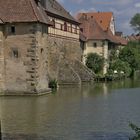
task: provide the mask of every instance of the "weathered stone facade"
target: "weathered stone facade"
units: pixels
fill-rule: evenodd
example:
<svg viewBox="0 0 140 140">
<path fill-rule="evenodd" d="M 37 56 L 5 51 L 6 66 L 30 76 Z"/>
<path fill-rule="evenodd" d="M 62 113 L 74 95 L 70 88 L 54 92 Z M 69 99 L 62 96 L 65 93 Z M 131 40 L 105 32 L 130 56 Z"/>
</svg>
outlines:
<svg viewBox="0 0 140 140">
<path fill-rule="evenodd" d="M 45 25 L 37 23 L 17 23 L 15 24 L 8 24 L 1 26 L 0 31 L 0 61 L 1 66 L 0 71 L 0 86 L 1 92 L 5 92 L 5 94 L 21 94 L 38 93 L 45 92 L 49 91 L 48 84 L 49 81 L 55 79 L 58 81 L 58 84 L 79 84 L 83 81 L 88 81 L 92 80 L 92 75 L 90 71 L 81 63 L 82 57 L 82 50 L 80 47 L 80 40 L 74 40 L 70 38 L 61 38 L 57 36 L 48 35 L 47 30 L 48 27 Z M 16 29 L 16 33 L 10 33 L 9 30 L 13 25 Z"/>
<path fill-rule="evenodd" d="M 79 23 L 63 8 L 59 5 L 57 1 L 54 1 L 52 7 L 52 1 L 45 1 L 48 5 L 50 2 L 50 7 L 42 7 L 40 1 L 28 0 L 24 1 L 20 0 L 17 2 L 10 2 L 6 0 L 2 0 L 3 4 L 8 5 L 11 11 L 5 18 L 6 8 L 0 12 L 0 93 L 6 95 L 26 95 L 31 94 L 36 95 L 39 93 L 43 93 L 50 92 L 49 85 L 50 80 L 57 80 L 59 84 L 79 84 L 83 81 L 88 81 L 92 80 L 93 74 L 81 63 L 82 57 L 82 49 L 80 48 L 79 33 Z M 52 13 L 55 6 L 58 7 L 60 13 Z M 29 16 L 27 13 L 28 9 L 30 11 Z M 54 23 L 52 27 L 52 19 Z M 61 18 L 61 11 L 63 15 Z"/>
<path fill-rule="evenodd" d="M 15 94 L 16 92 L 29 93 L 34 93 L 43 92 L 48 90 L 48 84 L 47 63 L 47 58 L 46 53 L 45 53 L 47 48 L 45 42 L 44 44 L 44 39 L 47 39 L 47 34 L 41 31 L 43 26 L 42 24 L 33 23 L 35 24 L 25 23 L 15 23 L 14 26 L 16 30 L 16 34 L 11 34 L 8 29 L 12 26 L 9 24 L 3 26 L 4 34 L 0 47 L 1 51 L 1 62 L 0 60 L 1 66 L 1 74 L 2 80 L 0 86 L 1 84 L 1 89 L 7 92 L 7 93 L 12 92 Z M 1 35 L 2 37 L 2 32 Z M 3 46 L 4 43 L 4 48 Z"/>
<path fill-rule="evenodd" d="M 5 88 L 5 83 L 4 85 L 5 77 L 5 73 L 4 64 L 5 66 L 4 61 L 4 41 L 3 28 L 1 24 L 0 26 L 0 92 L 3 92 Z"/>
<path fill-rule="evenodd" d="M 82 49 L 80 48 L 80 44 L 79 40 L 67 39 L 65 37 L 65 39 L 52 36 L 49 35 L 47 44 L 48 46 L 48 54 L 47 54 L 49 58 L 48 59 L 48 72 L 51 80 L 52 79 L 56 79 L 58 80 L 58 84 L 78 84 L 85 81 L 89 81 L 92 79 L 93 75 L 91 77 L 91 73 L 89 69 L 81 63 L 82 59 Z"/>
</svg>

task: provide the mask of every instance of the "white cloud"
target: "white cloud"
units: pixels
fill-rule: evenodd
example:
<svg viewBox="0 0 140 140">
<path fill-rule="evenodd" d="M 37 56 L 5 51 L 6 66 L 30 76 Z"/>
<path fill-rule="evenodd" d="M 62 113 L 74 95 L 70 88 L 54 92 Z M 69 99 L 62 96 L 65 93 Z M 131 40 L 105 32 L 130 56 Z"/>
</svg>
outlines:
<svg viewBox="0 0 140 140">
<path fill-rule="evenodd" d="M 86 12 L 84 13 L 89 12 L 96 12 L 96 9 L 92 7 L 93 8 L 86 9 L 82 9 L 77 12 L 77 13 L 84 12 L 82 13 Z"/>
<path fill-rule="evenodd" d="M 136 3 L 135 6 L 136 8 L 140 8 L 140 3 Z"/>
<path fill-rule="evenodd" d="M 117 1 L 113 0 L 103 0 L 105 1 L 100 0 L 96 1 L 98 0 L 91 0 L 93 4 L 97 4 L 106 5 L 116 5 L 123 6 L 129 4 L 133 2 L 132 0 L 115 0 Z"/>
</svg>

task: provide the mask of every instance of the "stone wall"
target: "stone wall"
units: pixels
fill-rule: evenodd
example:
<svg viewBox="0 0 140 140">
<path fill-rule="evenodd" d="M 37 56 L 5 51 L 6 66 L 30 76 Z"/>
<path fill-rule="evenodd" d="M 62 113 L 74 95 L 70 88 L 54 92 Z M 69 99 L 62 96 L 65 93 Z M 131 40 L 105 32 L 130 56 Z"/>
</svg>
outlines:
<svg viewBox="0 0 140 140">
<path fill-rule="evenodd" d="M 65 39 L 49 36 L 48 39 L 48 43 L 47 43 L 49 51 L 48 52 L 49 59 L 48 60 L 48 70 L 50 78 L 51 79 L 56 79 L 58 80 L 58 84 L 80 84 L 82 81 L 85 82 L 93 80 L 94 74 L 82 63 L 82 59 L 83 53 L 81 47 L 80 49 L 80 44 L 79 40 L 75 41 L 71 39 Z"/>
<path fill-rule="evenodd" d="M 21 23 L 19 24 L 15 24 L 15 30 L 16 30 L 15 34 L 10 34 L 8 28 L 11 26 L 6 24 L 5 29 L 5 43 L 4 41 L 5 47 L 5 81 L 6 93 L 12 93 L 14 94 L 19 92 L 22 93 L 36 93 L 48 91 L 48 84 L 46 72 L 46 63 L 45 52 L 44 54 L 45 47 L 42 40 L 40 40 L 40 36 L 42 36 L 42 28 L 41 24 L 32 23 L 32 24 L 25 23 Z"/>
<path fill-rule="evenodd" d="M 95 74 L 89 69 L 84 65 L 83 64 L 82 62 L 78 60 L 74 60 L 72 66 L 77 74 L 78 74 L 81 80 L 81 82 L 89 82 L 94 80 Z"/>
<path fill-rule="evenodd" d="M 9 95 L 19 94 L 17 95 L 24 94 L 32 94 L 48 92 L 51 90 L 48 87 L 49 80 L 57 79 L 59 84 L 79 84 L 83 81 L 90 81 L 92 76 L 91 72 L 81 63 L 82 59 L 82 50 L 80 47 L 80 43 L 78 39 L 67 38 L 62 38 L 57 36 L 53 36 L 47 33 L 48 29 L 46 25 L 37 23 L 17 23 L 13 24 L 7 24 L 0 27 L 0 66 L 1 64 L 0 71 L 0 92 L 4 92 Z M 15 33 L 10 32 L 13 26 L 15 28 Z"/>
<path fill-rule="evenodd" d="M 4 92 L 5 87 L 4 83 L 5 81 L 5 77 L 4 64 L 4 41 L 3 28 L 4 27 L 0 26 L 0 93 L 3 92 Z"/>
<path fill-rule="evenodd" d="M 82 56 L 82 51 L 80 47 L 80 43 L 79 40 L 75 41 L 74 41 L 70 39 L 65 39 L 49 36 L 48 37 L 48 43 L 47 41 L 48 49 L 48 62 L 49 70 L 48 68 L 49 75 L 51 79 L 57 79 L 59 69 L 61 61 L 64 61 L 69 64 L 73 61 L 72 60 L 76 59 L 81 60 Z"/>
<path fill-rule="evenodd" d="M 64 60 L 63 62 L 63 60 L 58 64 L 60 65 L 57 77 L 57 80 L 59 85 L 74 84 L 81 84 L 81 79 L 77 72 L 75 70 L 72 66 L 73 65 L 71 65 Z"/>
</svg>

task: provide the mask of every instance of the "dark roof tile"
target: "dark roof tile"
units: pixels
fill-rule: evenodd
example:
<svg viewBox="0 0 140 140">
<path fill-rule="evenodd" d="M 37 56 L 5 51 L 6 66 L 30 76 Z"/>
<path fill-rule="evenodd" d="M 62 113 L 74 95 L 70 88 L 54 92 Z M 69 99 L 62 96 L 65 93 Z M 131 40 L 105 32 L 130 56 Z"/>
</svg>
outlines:
<svg viewBox="0 0 140 140">
<path fill-rule="evenodd" d="M 77 20 L 73 18 L 75 17 L 71 16 L 71 14 L 63 8 L 64 7 L 55 0 L 45 0 L 46 2 L 45 6 L 43 7 L 45 8 L 48 13 L 49 11 L 48 15 L 50 13 L 63 18 L 70 20 L 71 22 L 75 22 L 75 23 L 79 24 Z"/>
<path fill-rule="evenodd" d="M 47 15 L 44 14 L 41 6 L 36 4 L 34 0 L 0 0 L 0 18 L 5 22 L 41 22 L 47 24 L 49 24 L 49 19 L 48 21 Z"/>
</svg>

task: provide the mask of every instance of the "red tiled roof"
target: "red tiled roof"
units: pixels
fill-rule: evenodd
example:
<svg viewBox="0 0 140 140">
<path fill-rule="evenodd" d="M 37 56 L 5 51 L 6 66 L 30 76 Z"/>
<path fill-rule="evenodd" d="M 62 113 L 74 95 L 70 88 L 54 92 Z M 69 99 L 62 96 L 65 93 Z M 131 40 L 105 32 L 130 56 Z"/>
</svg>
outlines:
<svg viewBox="0 0 140 140">
<path fill-rule="evenodd" d="M 94 19 L 81 20 L 79 21 L 83 24 L 79 25 L 81 26 L 79 27 L 83 29 L 83 34 L 86 36 L 87 40 L 108 40 L 115 43 L 119 43 L 118 42 L 114 36 L 113 36 L 112 32 L 108 30 L 109 31 L 103 31 L 103 30 L 98 23 L 97 23 L 95 19 L 93 18 Z"/>
<path fill-rule="evenodd" d="M 90 19 L 88 23 L 89 24 L 88 27 L 88 34 L 87 32 L 88 39 L 93 39 L 94 38 L 96 40 L 108 40 L 109 38 L 106 32 L 104 32 L 97 22 L 95 21 L 97 20 L 91 19 Z"/>
<path fill-rule="evenodd" d="M 78 14 L 77 19 L 78 17 L 79 22 L 81 23 L 80 28 L 84 29 L 83 30 L 83 34 L 87 37 L 87 40 L 108 40 L 113 43 L 118 44 L 126 45 L 127 43 L 127 42 L 124 38 L 115 36 L 111 31 L 109 26 L 110 26 L 111 19 L 113 15 L 113 13 L 111 12 L 104 12 L 106 13 L 100 12 L 102 13 L 82 13 Z M 103 22 L 100 22 L 101 21 Z"/>
<path fill-rule="evenodd" d="M 109 29 L 106 31 L 109 37 L 109 40 L 113 43 L 119 44 L 119 42 L 115 35 L 114 36 L 110 29 Z"/>
<path fill-rule="evenodd" d="M 84 16 L 88 19 L 90 19 L 94 18 L 96 21 L 104 31 L 107 31 L 110 26 L 111 18 L 113 17 L 113 13 L 111 12 L 92 12 L 90 13 L 79 13 L 77 16 L 77 18 L 78 20 Z"/>
<path fill-rule="evenodd" d="M 116 36 L 117 39 L 119 44 L 123 45 L 127 45 L 128 43 L 128 42 L 125 38 L 120 36 Z"/>
<path fill-rule="evenodd" d="M 135 37 L 137 38 L 136 39 L 140 41 L 140 35 Z"/>
<path fill-rule="evenodd" d="M 47 16 L 43 10 L 43 9 L 40 4 L 39 6 L 38 4 L 38 7 L 34 0 L 0 0 L 0 17 L 3 21 L 4 22 L 11 22 L 9 23 L 14 22 L 39 22 L 47 24 L 50 24 L 49 20 Z"/>
<path fill-rule="evenodd" d="M 137 37 L 134 35 L 129 36 L 127 37 L 129 41 L 137 41 Z"/>
</svg>

